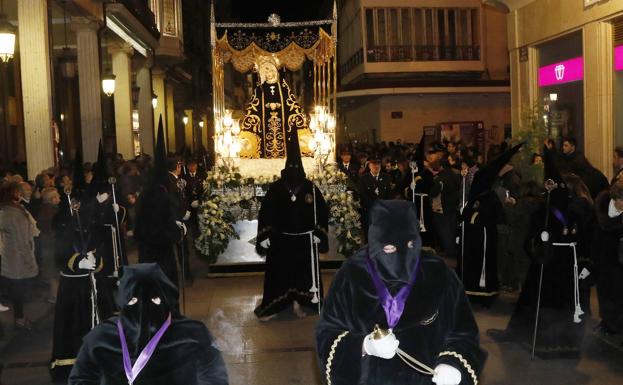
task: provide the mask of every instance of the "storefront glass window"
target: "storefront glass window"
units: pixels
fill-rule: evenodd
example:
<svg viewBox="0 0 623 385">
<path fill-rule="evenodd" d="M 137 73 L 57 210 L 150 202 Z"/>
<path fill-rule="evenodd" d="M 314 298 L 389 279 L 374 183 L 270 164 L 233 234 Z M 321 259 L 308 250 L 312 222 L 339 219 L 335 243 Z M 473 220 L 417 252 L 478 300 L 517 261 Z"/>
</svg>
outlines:
<svg viewBox="0 0 623 385">
<path fill-rule="evenodd" d="M 565 136 L 575 138 L 581 151 L 584 149 L 584 102 L 583 89 L 584 67 L 582 39 L 582 33 L 579 31 L 547 42 L 539 46 L 539 81 L 540 99 L 548 112 L 548 123 L 550 134 L 559 144 Z"/>
</svg>

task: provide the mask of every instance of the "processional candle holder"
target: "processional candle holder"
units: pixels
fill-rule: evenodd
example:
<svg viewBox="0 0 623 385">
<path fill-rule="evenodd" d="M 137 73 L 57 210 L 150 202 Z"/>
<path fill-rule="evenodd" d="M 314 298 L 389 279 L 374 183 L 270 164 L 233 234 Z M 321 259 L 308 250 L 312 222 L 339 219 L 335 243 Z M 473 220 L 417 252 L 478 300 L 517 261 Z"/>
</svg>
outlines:
<svg viewBox="0 0 623 385">
<path fill-rule="evenodd" d="M 332 154 L 335 142 L 335 131 L 336 123 L 335 116 L 331 113 L 328 112 L 326 106 L 316 106 L 314 109 L 314 113 L 310 114 L 308 126 L 312 134 L 312 139 L 309 143 L 310 148 L 313 152 L 320 173 L 326 166 L 331 154 Z"/>
<path fill-rule="evenodd" d="M 239 138 L 240 130 L 241 132 L 239 119 L 234 119 L 232 116 L 232 110 L 226 109 L 221 120 L 216 122 L 215 127 L 215 137 L 216 149 L 224 165 L 231 169 L 235 164 L 237 158 L 238 160 L 241 149 L 241 146 Z"/>
</svg>

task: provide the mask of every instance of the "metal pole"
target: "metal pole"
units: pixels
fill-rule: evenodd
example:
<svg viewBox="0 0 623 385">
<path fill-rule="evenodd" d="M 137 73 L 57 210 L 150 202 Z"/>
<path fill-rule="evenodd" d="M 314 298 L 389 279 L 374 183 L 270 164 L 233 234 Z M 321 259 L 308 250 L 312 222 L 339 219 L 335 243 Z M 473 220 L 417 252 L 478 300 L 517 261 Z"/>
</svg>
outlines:
<svg viewBox="0 0 623 385">
<path fill-rule="evenodd" d="M 535 356 L 535 350 L 537 334 L 539 318 L 542 286 L 542 281 L 544 268 L 544 264 L 542 262 L 540 268 L 539 284 L 537 302 L 536 309 L 535 324 L 534 328 L 532 345 L 531 354 L 531 360 L 534 360 Z M 547 190 L 547 194 L 545 210 L 545 228 L 544 232 L 548 230 L 548 225 L 549 211 L 551 190 L 546 186 Z"/>
<path fill-rule="evenodd" d="M 461 216 L 462 220 L 461 225 L 461 281 L 465 280 L 464 279 L 464 248 L 465 226 L 465 219 Z M 460 213 L 463 213 L 466 202 L 465 203 L 466 193 L 466 176 L 462 176 L 462 201 Z"/>
<path fill-rule="evenodd" d="M 89 280 L 91 292 L 93 296 L 94 300 L 94 310 L 96 318 L 99 323 L 100 317 L 97 299 L 96 282 L 94 273 L 91 269 L 89 272 Z M 76 214 L 76 219 L 78 226 L 80 237 L 82 249 L 80 253 L 85 258 L 87 251 L 87 246 L 84 239 L 83 230 L 80 219 L 79 208 L 79 201 L 73 210 Z M 71 201 L 70 206 L 71 208 Z"/>
<path fill-rule="evenodd" d="M 181 284 L 182 290 L 182 310 L 183 314 L 186 314 L 186 309 L 185 288 L 185 250 L 184 246 L 185 240 L 185 235 L 184 230 L 185 229 L 181 228 L 182 236 L 180 251 L 181 251 L 181 255 L 182 275 L 182 286 Z"/>
<path fill-rule="evenodd" d="M 118 214 L 117 210 L 113 210 L 115 218 L 116 229 L 117 241 L 117 258 L 115 262 L 115 267 L 114 276 L 117 277 L 118 275 L 118 269 L 120 265 L 119 257 L 122 253 L 121 248 L 121 232 L 119 223 Z M 112 190 L 113 202 L 116 207 L 120 207 L 117 205 L 115 189 L 116 179 L 115 177 L 111 177 L 107 180 L 111 186 Z"/>
</svg>

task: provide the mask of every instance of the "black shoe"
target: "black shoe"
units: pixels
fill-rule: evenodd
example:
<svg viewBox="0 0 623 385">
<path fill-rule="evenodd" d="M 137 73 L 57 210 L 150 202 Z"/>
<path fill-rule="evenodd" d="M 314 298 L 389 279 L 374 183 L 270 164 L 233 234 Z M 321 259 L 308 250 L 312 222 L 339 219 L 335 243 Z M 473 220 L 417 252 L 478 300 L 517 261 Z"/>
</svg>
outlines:
<svg viewBox="0 0 623 385">
<path fill-rule="evenodd" d="M 509 342 L 514 340 L 513 336 L 508 332 L 506 330 L 498 329 L 488 329 L 486 333 L 489 336 L 495 341 L 498 342 Z"/>
</svg>

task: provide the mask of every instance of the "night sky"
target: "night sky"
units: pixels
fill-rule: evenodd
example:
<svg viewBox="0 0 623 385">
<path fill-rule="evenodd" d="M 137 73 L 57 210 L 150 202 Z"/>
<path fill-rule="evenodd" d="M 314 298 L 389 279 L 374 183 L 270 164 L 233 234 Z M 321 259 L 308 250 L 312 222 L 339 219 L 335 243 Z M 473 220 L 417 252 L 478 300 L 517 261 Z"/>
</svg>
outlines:
<svg viewBox="0 0 623 385">
<path fill-rule="evenodd" d="M 231 21 L 248 22 L 266 22 L 269 14 L 276 13 L 281 16 L 282 22 L 312 20 L 329 18 L 332 1 L 322 0 L 257 0 L 253 1 L 243 0 L 216 0 L 217 15 L 230 13 Z M 225 9 L 219 10 L 228 3 L 232 5 L 229 13 Z M 327 14 L 323 16 L 323 5 L 327 10 Z"/>
</svg>

